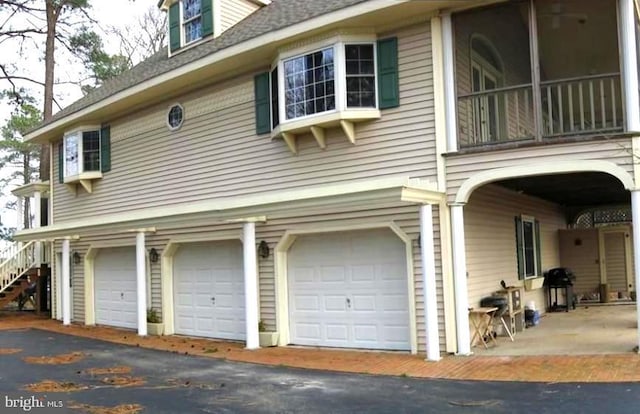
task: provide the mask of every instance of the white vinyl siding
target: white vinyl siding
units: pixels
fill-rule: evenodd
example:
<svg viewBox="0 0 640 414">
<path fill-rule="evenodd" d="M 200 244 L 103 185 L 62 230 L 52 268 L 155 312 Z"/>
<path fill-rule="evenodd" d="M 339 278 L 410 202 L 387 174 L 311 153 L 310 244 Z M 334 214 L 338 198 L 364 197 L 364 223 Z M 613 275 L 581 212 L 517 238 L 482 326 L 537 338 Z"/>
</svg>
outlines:
<svg viewBox="0 0 640 414">
<path fill-rule="evenodd" d="M 327 150 L 322 150 L 310 134 L 298 136 L 299 153 L 294 157 L 281 139 L 270 140 L 255 135 L 255 116 L 253 96 L 253 74 L 179 98 L 185 109 L 185 121 L 179 131 L 169 132 L 165 125 L 166 109 L 175 99 L 111 122 L 111 170 L 108 178 L 93 183 L 93 191 L 90 195 L 80 189 L 76 196 L 56 181 L 53 185 L 54 222 L 59 223 L 100 215 L 141 210 L 149 207 L 172 206 L 200 201 L 312 187 L 337 183 L 343 184 L 379 178 L 406 176 L 436 180 L 436 164 L 430 29 L 428 24 L 422 24 L 383 36 L 398 36 L 399 57 L 400 107 L 382 111 L 381 120 L 357 124 L 357 141 L 355 145 L 350 143 L 339 128 L 327 129 Z"/>
<path fill-rule="evenodd" d="M 559 230 L 565 228 L 564 215 L 560 206 L 533 197 L 522 195 L 495 185 L 488 185 L 475 190 L 464 209 L 469 301 L 470 306 L 478 307 L 482 298 L 488 296 L 501 289 L 500 281 L 504 280 L 507 286 L 522 286 L 523 282 L 518 280 L 514 216 L 522 214 L 536 217 L 541 226 L 542 271 L 560 266 L 559 241 Z M 537 308 L 544 311 L 546 302 L 544 288 L 525 292 L 525 301 L 535 301 Z"/>
<path fill-rule="evenodd" d="M 449 201 L 453 201 L 459 188 L 465 180 L 481 172 L 497 168 L 512 167 L 520 167 L 536 163 L 558 163 L 582 160 L 601 160 L 617 164 L 633 176 L 633 159 L 631 147 L 631 138 L 622 138 L 604 140 L 576 142 L 563 144 L 545 145 L 515 149 L 483 152 L 460 155 L 452 155 L 446 158 L 447 184 L 447 193 Z"/>
<path fill-rule="evenodd" d="M 220 0 L 220 14 L 221 32 L 223 32 L 230 28 L 256 10 L 261 7 L 256 4 L 247 0 Z"/>
</svg>

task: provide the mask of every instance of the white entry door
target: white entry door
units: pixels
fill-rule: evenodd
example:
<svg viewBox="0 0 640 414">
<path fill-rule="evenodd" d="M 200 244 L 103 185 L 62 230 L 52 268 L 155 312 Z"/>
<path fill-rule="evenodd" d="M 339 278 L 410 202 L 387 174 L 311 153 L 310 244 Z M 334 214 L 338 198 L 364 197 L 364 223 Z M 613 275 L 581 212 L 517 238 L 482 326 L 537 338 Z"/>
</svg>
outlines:
<svg viewBox="0 0 640 414">
<path fill-rule="evenodd" d="M 136 262 L 135 247 L 123 247 L 121 248 L 112 248 L 100 249 L 95 259 L 94 266 L 95 301 L 95 315 L 97 324 L 107 325 L 133 329 L 137 328 L 137 298 L 136 275 Z"/>
<path fill-rule="evenodd" d="M 410 350 L 410 325 L 405 244 L 389 229 L 298 236 L 289 253 L 288 274 L 290 333 L 292 343 L 303 345 L 373 349 Z"/>
<path fill-rule="evenodd" d="M 245 340 L 245 332 L 244 279 L 243 270 L 242 244 L 238 241 L 221 241 L 208 243 L 186 244 L 180 246 L 174 258 L 174 320 L 176 333 L 185 335 L 238 340 Z"/>
</svg>

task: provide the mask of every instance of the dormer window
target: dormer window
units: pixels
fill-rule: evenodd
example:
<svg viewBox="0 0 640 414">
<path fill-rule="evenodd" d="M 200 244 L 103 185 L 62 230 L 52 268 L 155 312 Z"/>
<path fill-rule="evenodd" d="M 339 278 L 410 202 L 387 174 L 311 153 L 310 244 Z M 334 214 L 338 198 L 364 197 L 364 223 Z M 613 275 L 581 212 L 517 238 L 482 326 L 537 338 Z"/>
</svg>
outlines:
<svg viewBox="0 0 640 414">
<path fill-rule="evenodd" d="M 201 0 L 183 0 L 182 4 L 183 8 L 182 13 L 182 22 L 185 44 L 188 44 L 202 37 L 202 13 Z"/>
<path fill-rule="evenodd" d="M 213 34 L 213 0 L 176 0 L 169 7 L 169 37 L 170 53 L 174 53 L 186 46 L 197 43 L 202 39 Z"/>
</svg>

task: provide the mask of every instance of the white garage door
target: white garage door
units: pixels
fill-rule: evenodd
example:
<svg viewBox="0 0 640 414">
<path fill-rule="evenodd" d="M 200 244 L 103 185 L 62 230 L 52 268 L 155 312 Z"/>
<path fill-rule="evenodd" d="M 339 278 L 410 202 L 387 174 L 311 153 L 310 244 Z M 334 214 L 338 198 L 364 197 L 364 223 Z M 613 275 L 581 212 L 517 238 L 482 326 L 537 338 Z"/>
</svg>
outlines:
<svg viewBox="0 0 640 414">
<path fill-rule="evenodd" d="M 178 250 L 174 259 L 174 315 L 176 333 L 186 335 L 239 340 L 245 339 L 245 321 L 242 246 L 239 241 L 224 241 L 199 244 L 184 244 Z"/>
<path fill-rule="evenodd" d="M 289 304 L 291 343 L 304 345 L 375 349 L 410 350 L 409 311 L 405 245 L 394 233 L 386 230 L 363 231 L 302 236 L 295 241 L 289 253 L 288 274 Z"/>
<path fill-rule="evenodd" d="M 127 247 L 125 248 L 118 248 L 100 249 L 95 259 L 94 270 L 95 296 L 95 309 L 96 323 L 106 325 L 128 328 L 137 328 L 137 305 L 136 282 L 136 265 L 135 248 Z"/>
</svg>

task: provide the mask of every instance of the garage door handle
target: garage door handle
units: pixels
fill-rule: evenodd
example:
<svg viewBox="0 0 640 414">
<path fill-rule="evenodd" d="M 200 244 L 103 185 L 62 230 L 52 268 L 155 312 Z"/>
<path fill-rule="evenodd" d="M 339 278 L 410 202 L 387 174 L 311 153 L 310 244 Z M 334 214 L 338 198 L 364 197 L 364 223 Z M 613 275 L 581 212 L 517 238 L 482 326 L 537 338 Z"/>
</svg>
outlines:
<svg viewBox="0 0 640 414">
<path fill-rule="evenodd" d="M 121 299 L 124 299 L 124 294 L 125 293 L 121 292 Z"/>
<path fill-rule="evenodd" d="M 215 304 L 215 297 L 211 297 L 211 301 L 214 306 Z"/>
<path fill-rule="evenodd" d="M 348 297 L 346 300 L 347 307 L 350 308 L 351 306 L 351 301 Z"/>
</svg>

